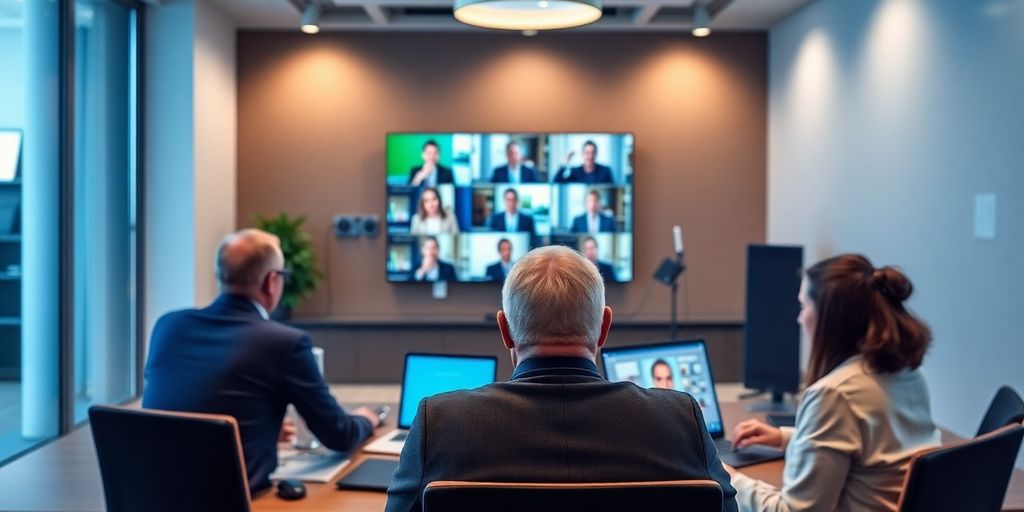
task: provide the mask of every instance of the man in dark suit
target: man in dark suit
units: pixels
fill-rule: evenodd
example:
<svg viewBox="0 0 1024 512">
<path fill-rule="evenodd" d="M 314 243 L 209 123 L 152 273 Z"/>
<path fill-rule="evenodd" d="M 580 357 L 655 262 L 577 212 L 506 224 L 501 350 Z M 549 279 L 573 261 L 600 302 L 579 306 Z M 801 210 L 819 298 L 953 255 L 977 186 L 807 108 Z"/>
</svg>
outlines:
<svg viewBox="0 0 1024 512">
<path fill-rule="evenodd" d="M 439 394 L 421 401 L 388 493 L 387 512 L 420 511 L 422 491 L 429 482 L 444 480 L 559 483 L 714 479 L 722 486 L 726 511 L 737 511 L 735 493 L 704 423 L 700 407 L 690 395 L 672 390 L 642 388 L 630 382 L 607 382 L 598 371 L 595 360 L 608 335 L 612 320 L 612 310 L 605 306 L 603 281 L 592 265 L 576 252 L 563 246 L 546 246 L 532 251 L 515 264 L 503 287 L 503 309 L 497 313 L 498 331 L 516 367 L 510 380 L 470 390 Z"/>
<path fill-rule="evenodd" d="M 454 265 L 439 259 L 439 243 L 436 237 L 432 236 L 427 236 L 422 238 L 420 249 L 420 264 L 414 274 L 414 280 L 419 281 L 455 281 L 456 277 Z"/>
<path fill-rule="evenodd" d="M 413 186 L 424 186 L 435 187 L 440 184 L 454 184 L 453 171 L 439 164 L 440 150 L 438 143 L 433 140 L 428 140 L 423 144 L 421 155 L 423 161 L 423 165 L 411 168 L 410 175 L 409 184 Z"/>
<path fill-rule="evenodd" d="M 535 169 L 532 167 L 524 164 L 522 160 L 522 150 L 520 144 L 515 141 L 510 141 L 506 146 L 507 163 L 495 169 L 492 174 L 491 183 L 534 183 L 538 181 Z"/>
<path fill-rule="evenodd" d="M 511 261 L 512 245 L 508 239 L 503 238 L 498 242 L 499 261 L 487 267 L 486 272 L 487 277 L 493 281 L 503 282 L 505 279 L 513 264 Z"/>
<path fill-rule="evenodd" d="M 602 202 L 600 194 L 597 190 L 590 190 L 586 197 L 585 213 L 574 218 L 571 231 L 574 233 L 586 233 L 615 232 L 615 221 L 613 217 L 602 213 Z"/>
<path fill-rule="evenodd" d="M 588 236 L 583 239 L 582 246 L 582 252 L 584 257 L 592 263 L 598 269 L 599 273 L 605 282 L 615 282 L 617 281 L 613 265 L 609 263 L 599 260 L 598 253 L 598 244 L 594 237 Z"/>
<path fill-rule="evenodd" d="M 589 140 L 584 143 L 582 148 L 583 164 L 576 167 L 570 167 L 575 151 L 569 151 L 564 166 L 557 172 L 554 179 L 554 183 L 610 184 L 615 181 L 610 167 L 596 163 L 597 147 L 595 142 Z"/>
<path fill-rule="evenodd" d="M 171 312 L 159 319 L 153 330 L 145 372 L 146 382 L 142 405 L 146 408 L 231 415 L 238 421 L 250 487 L 255 492 L 270 486 L 269 476 L 277 466 L 277 447 L 287 404 L 293 404 L 310 429 L 326 447 L 340 451 L 350 451 L 368 437 L 379 423 L 377 415 L 368 409 L 360 408 L 347 415 L 330 394 L 313 356 L 309 336 L 300 330 L 270 320 L 267 313 L 277 306 L 283 290 L 286 272 L 277 237 L 259 230 L 244 230 L 226 237 L 218 247 L 216 265 L 221 294 L 209 307 Z"/>
<path fill-rule="evenodd" d="M 532 237 L 535 233 L 535 224 L 532 216 L 519 212 L 519 200 L 518 193 L 515 189 L 509 188 L 504 193 L 504 199 L 505 211 L 500 213 L 496 213 L 492 215 L 489 223 L 490 228 L 495 231 L 504 232 L 523 232 L 530 233 Z"/>
</svg>

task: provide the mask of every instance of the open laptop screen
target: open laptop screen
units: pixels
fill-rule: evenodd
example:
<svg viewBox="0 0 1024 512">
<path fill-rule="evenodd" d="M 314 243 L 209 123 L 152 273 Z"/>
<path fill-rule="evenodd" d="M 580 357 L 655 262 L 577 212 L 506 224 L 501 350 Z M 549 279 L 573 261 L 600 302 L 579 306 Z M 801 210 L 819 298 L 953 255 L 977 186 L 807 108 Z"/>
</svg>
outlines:
<svg viewBox="0 0 1024 512">
<path fill-rule="evenodd" d="M 496 357 L 425 354 L 406 354 L 398 423 L 399 428 L 407 429 L 411 427 L 419 404 L 422 399 L 436 394 L 463 389 L 470 389 L 493 383 L 496 378 L 497 361 Z"/>
<path fill-rule="evenodd" d="M 640 386 L 651 388 L 657 387 L 673 389 L 691 394 L 700 406 L 709 432 L 714 436 L 722 434 L 723 427 L 712 376 L 705 345 L 703 340 L 691 340 L 689 341 L 671 341 L 663 343 L 639 346 L 607 348 L 602 350 L 602 358 L 605 374 L 609 381 L 630 381 Z"/>
</svg>

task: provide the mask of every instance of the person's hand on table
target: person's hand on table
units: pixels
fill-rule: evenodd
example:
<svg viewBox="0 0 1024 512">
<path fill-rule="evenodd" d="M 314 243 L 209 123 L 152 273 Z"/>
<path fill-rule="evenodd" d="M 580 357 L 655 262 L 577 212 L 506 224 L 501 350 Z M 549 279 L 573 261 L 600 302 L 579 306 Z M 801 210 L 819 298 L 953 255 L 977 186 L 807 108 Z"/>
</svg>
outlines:
<svg viewBox="0 0 1024 512">
<path fill-rule="evenodd" d="M 285 418 L 280 429 L 278 442 L 284 443 L 286 442 L 290 443 L 294 440 L 296 432 L 296 428 L 294 422 L 289 418 Z"/>
<path fill-rule="evenodd" d="M 782 435 L 780 429 L 769 425 L 757 419 L 750 419 L 737 424 L 733 430 L 732 441 L 734 449 L 741 449 L 748 446 L 756 444 L 777 448 L 782 448 Z"/>
<path fill-rule="evenodd" d="M 373 428 L 378 428 L 381 424 L 380 418 L 377 413 L 373 410 L 364 406 L 363 407 L 359 407 L 353 410 L 352 413 L 353 414 L 365 417 L 370 421 Z"/>
</svg>

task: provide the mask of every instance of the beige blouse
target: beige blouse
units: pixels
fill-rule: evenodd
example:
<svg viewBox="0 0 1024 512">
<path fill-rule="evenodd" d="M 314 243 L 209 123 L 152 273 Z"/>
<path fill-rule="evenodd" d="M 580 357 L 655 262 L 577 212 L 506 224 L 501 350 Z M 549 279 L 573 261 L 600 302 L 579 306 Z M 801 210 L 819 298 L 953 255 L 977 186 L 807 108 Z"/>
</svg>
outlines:
<svg viewBox="0 0 1024 512">
<path fill-rule="evenodd" d="M 443 218 L 439 217 L 425 219 L 421 217 L 419 213 L 414 214 L 411 221 L 411 234 L 416 235 L 451 234 L 458 234 L 459 230 L 458 221 L 455 215 L 450 210 L 446 209 L 446 214 Z"/>
<path fill-rule="evenodd" d="M 735 475 L 732 481 L 736 491 L 740 511 L 844 511 L 855 512 L 895 511 L 910 458 L 919 450 L 940 445 L 940 433 L 931 420 L 928 390 L 922 373 L 918 370 L 889 374 L 874 373 L 866 369 L 859 355 L 847 360 L 804 392 L 797 411 L 795 428 L 782 428 L 785 462 L 782 490 L 744 475 Z"/>
</svg>

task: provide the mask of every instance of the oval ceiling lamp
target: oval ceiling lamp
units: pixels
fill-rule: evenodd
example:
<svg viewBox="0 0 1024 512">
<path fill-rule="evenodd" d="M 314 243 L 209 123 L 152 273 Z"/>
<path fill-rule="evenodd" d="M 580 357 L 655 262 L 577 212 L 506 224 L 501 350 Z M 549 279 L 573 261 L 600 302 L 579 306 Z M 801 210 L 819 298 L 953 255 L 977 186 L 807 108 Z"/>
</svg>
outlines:
<svg viewBox="0 0 1024 512">
<path fill-rule="evenodd" d="M 549 30 L 582 26 L 596 21 L 602 17 L 601 0 L 454 0 L 454 17 L 465 24 L 486 28 L 523 31 L 528 30 Z"/>
</svg>

